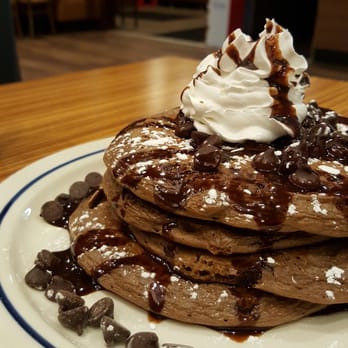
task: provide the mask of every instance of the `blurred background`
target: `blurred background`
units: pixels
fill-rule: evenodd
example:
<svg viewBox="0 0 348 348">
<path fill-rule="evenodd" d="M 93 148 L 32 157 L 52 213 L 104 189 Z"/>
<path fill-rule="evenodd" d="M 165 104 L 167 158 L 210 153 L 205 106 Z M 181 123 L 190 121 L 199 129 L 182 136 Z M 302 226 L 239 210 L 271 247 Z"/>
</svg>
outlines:
<svg viewBox="0 0 348 348">
<path fill-rule="evenodd" d="M 166 55 L 172 55 L 200 59 L 220 46 L 228 33 L 239 27 L 255 39 L 263 29 L 265 18 L 273 18 L 284 27 L 289 29 L 293 36 L 296 50 L 309 60 L 309 73 L 317 76 L 348 80 L 348 0 L 169 0 L 0 0 L 0 83 L 38 79 L 74 71 L 134 62 Z"/>
</svg>

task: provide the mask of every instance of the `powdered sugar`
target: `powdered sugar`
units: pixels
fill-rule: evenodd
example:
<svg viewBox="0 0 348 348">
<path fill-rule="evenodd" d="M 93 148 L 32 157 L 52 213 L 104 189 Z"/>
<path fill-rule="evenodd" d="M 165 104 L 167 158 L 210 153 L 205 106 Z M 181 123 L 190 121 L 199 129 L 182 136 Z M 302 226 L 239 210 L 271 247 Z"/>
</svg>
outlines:
<svg viewBox="0 0 348 348">
<path fill-rule="evenodd" d="M 219 303 L 223 301 L 223 300 L 228 298 L 229 296 L 228 292 L 225 290 L 223 290 L 220 294 L 218 300 L 217 298 L 217 303 Z"/>
<path fill-rule="evenodd" d="M 92 217 L 89 212 L 89 211 L 86 210 L 81 213 L 81 215 L 76 217 L 70 222 L 69 227 L 71 232 L 75 234 L 76 234 L 83 231 L 87 229 L 101 229 L 105 228 L 105 224 L 101 222 L 100 221 L 97 217 Z"/>
<path fill-rule="evenodd" d="M 271 257 L 267 257 L 266 262 L 269 264 L 275 264 L 276 263 L 275 259 Z"/>
<path fill-rule="evenodd" d="M 323 215 L 327 215 L 327 209 L 321 207 L 321 205 L 316 194 L 312 194 L 311 197 L 312 199 L 311 204 L 313 208 L 313 211 L 319 214 L 319 213 Z"/>
<path fill-rule="evenodd" d="M 333 175 L 337 175 L 340 174 L 340 170 L 331 166 L 324 165 L 320 165 L 317 167 L 321 170 Z"/>
<path fill-rule="evenodd" d="M 243 165 L 244 166 L 249 162 L 251 162 L 253 156 L 246 156 L 248 155 L 241 156 L 235 155 L 231 157 L 233 158 L 232 159 L 231 166 L 234 169 L 241 169 Z"/>
<path fill-rule="evenodd" d="M 338 267 L 334 266 L 331 267 L 331 268 L 326 271 L 325 272 L 326 279 L 328 284 L 341 285 L 342 285 L 341 280 L 342 282 L 342 277 L 345 272 L 344 270 Z"/>
<path fill-rule="evenodd" d="M 149 272 L 145 270 L 142 270 L 141 275 L 141 277 L 145 279 L 149 278 L 154 279 L 156 275 L 157 274 L 153 272 Z"/>
<path fill-rule="evenodd" d="M 335 296 L 333 291 L 329 290 L 326 290 L 325 293 L 327 298 L 331 300 L 335 300 Z"/>
<path fill-rule="evenodd" d="M 120 249 L 116 246 L 111 247 L 106 245 L 104 245 L 97 249 L 100 253 L 103 258 L 108 259 L 120 259 L 129 256 L 127 252 L 124 250 Z"/>
<path fill-rule="evenodd" d="M 208 191 L 206 195 L 205 195 L 203 199 L 204 201 L 203 207 L 205 207 L 208 205 L 227 206 L 229 205 L 228 195 L 224 192 L 217 191 L 217 190 L 213 188 L 209 190 Z"/>
<path fill-rule="evenodd" d="M 297 213 L 298 213 L 295 205 L 291 203 L 290 205 L 289 203 L 288 209 L 288 213 L 289 215 L 293 215 Z"/>
<path fill-rule="evenodd" d="M 217 190 L 215 189 L 210 189 L 208 192 L 207 196 L 205 198 L 205 202 L 208 204 L 216 204 L 217 196 L 218 198 Z"/>
</svg>

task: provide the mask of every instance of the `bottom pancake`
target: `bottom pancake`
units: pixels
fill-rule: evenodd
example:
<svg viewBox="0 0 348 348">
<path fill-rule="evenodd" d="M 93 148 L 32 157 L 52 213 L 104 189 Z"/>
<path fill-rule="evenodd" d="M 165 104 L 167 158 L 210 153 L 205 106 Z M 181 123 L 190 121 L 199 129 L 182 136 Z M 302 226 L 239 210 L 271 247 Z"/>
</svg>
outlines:
<svg viewBox="0 0 348 348">
<path fill-rule="evenodd" d="M 280 297 L 260 291 L 237 288 L 226 284 L 210 283 L 204 283 L 185 279 L 172 271 L 164 261 L 150 254 L 128 234 L 127 229 L 111 212 L 109 202 L 105 201 L 94 205 L 93 200 L 83 202 L 71 216 L 69 226 L 72 239 L 72 248 L 80 265 L 88 274 L 92 276 L 106 289 L 139 306 L 145 310 L 159 314 L 165 317 L 189 323 L 200 324 L 214 327 L 229 328 L 245 327 L 260 328 L 272 327 L 299 319 L 320 310 L 326 306 L 308 302 Z"/>
</svg>

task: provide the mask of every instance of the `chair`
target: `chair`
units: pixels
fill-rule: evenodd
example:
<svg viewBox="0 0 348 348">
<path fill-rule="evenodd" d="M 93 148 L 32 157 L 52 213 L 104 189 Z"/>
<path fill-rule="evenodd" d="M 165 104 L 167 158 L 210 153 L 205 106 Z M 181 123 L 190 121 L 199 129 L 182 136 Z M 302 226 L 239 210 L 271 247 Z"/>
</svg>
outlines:
<svg viewBox="0 0 348 348">
<path fill-rule="evenodd" d="M 15 37 L 12 19 L 12 14 L 10 1 L 0 0 L 0 43 L 0 54 L 1 58 L 0 71 L 0 84 L 13 82 L 20 81 L 21 77 L 16 47 Z"/>
<path fill-rule="evenodd" d="M 26 13 L 28 20 L 29 33 L 31 37 L 35 37 L 34 17 L 38 14 L 47 14 L 49 21 L 52 34 L 56 32 L 55 25 L 55 18 L 54 13 L 53 0 L 16 0 L 18 4 L 19 4 L 26 9 Z"/>
</svg>

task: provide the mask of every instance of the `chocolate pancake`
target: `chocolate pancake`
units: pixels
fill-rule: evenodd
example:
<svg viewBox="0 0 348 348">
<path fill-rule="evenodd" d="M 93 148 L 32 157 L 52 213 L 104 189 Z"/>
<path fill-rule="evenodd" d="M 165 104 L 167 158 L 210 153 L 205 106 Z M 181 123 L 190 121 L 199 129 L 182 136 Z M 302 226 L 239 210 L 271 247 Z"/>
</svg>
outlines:
<svg viewBox="0 0 348 348">
<path fill-rule="evenodd" d="M 176 274 L 162 261 L 145 251 L 136 241 L 129 237 L 122 223 L 112 215 L 109 202 L 105 201 L 94 204 L 93 200 L 83 202 L 73 214 L 70 219 L 69 226 L 73 243 L 73 250 L 79 263 L 89 275 L 94 276 L 103 287 L 146 310 L 180 321 L 217 327 L 226 327 L 230 328 L 245 327 L 265 328 L 289 322 L 303 317 L 324 308 L 324 306 L 303 301 L 290 299 L 269 294 L 261 291 L 236 288 L 225 284 L 209 283 L 200 283 L 185 279 Z"/>
<path fill-rule="evenodd" d="M 178 273 L 185 277 L 203 282 L 213 282 L 230 284 L 234 286 L 246 288 L 254 288 L 285 297 L 293 298 L 315 303 L 327 304 L 348 303 L 348 283 L 346 277 L 348 269 L 347 239 L 336 239 L 311 246 L 243 255 L 236 255 L 225 257 L 217 256 L 201 250 L 183 246 L 179 244 L 170 242 L 157 235 L 144 232 L 130 226 L 131 233 L 136 237 L 137 242 L 149 251 L 163 259 Z"/>
<path fill-rule="evenodd" d="M 316 243 L 328 239 L 325 237 L 302 232 L 280 233 L 274 232 L 262 233 L 245 229 L 240 229 L 221 224 L 187 218 L 169 213 L 157 207 L 152 204 L 140 199 L 128 190 L 121 187 L 114 182 L 108 170 L 104 176 L 103 184 L 105 193 L 120 219 L 142 231 L 152 232 L 160 235 L 169 240 L 192 247 L 208 250 L 211 254 L 219 254 L 250 253 L 263 250 L 280 249 Z"/>
<path fill-rule="evenodd" d="M 347 133 L 339 123 L 347 122 L 332 112 L 322 110 L 312 102 L 308 107 L 308 115 L 303 123 L 299 138 L 284 137 L 269 145 L 253 143 L 233 144 L 221 142 L 217 136 L 211 136 L 195 131 L 192 122 L 179 113 L 176 118 L 167 117 L 177 115 L 176 109 L 159 117 L 144 119 L 130 125 L 118 134 L 105 152 L 104 160 L 116 184 L 128 189 L 138 197 L 172 213 L 197 219 L 219 222 L 233 227 L 250 229 L 264 232 L 269 231 L 289 232 L 302 231 L 332 237 L 348 237 L 347 170 L 348 159 Z"/>
</svg>

